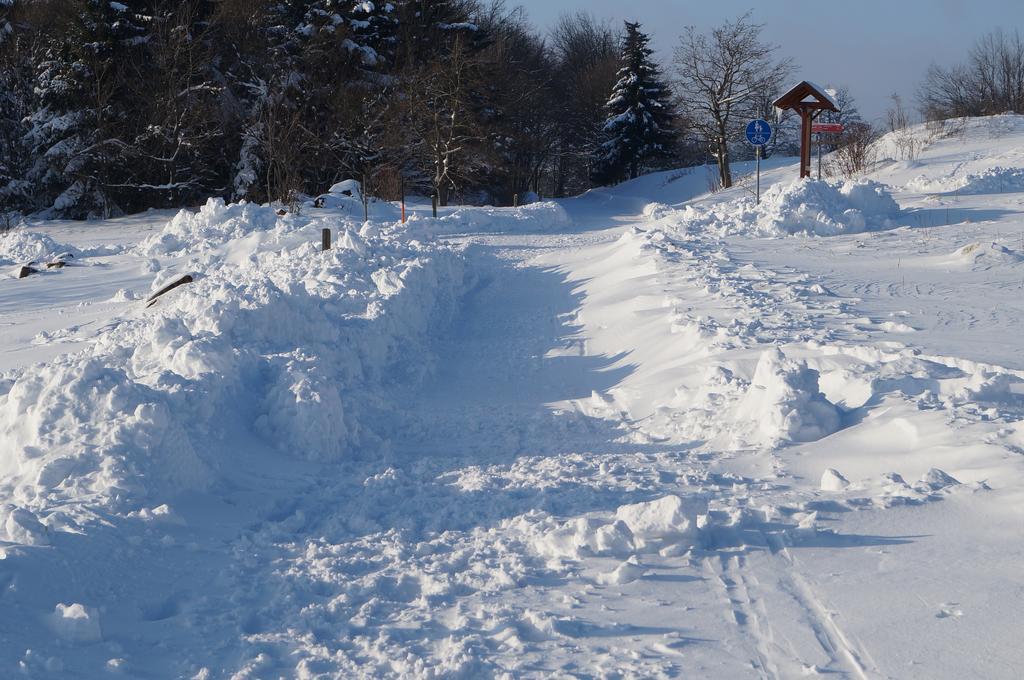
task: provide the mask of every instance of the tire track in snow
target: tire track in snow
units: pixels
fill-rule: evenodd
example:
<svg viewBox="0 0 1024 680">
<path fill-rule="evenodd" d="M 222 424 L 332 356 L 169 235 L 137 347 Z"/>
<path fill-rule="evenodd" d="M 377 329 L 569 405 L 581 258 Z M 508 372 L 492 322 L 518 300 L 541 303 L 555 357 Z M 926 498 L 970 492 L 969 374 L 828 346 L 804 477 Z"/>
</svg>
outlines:
<svg viewBox="0 0 1024 680">
<path fill-rule="evenodd" d="M 781 560 L 784 566 L 782 582 L 790 596 L 808 613 L 815 635 L 827 654 L 844 665 L 852 676 L 865 680 L 882 676 L 867 651 L 857 639 L 845 633 L 835 620 L 834 612 L 813 589 L 796 567 L 795 561 L 781 536 L 762 532 L 773 557 L 776 561 Z"/>
<path fill-rule="evenodd" d="M 705 558 L 705 568 L 713 577 L 708 580 L 718 584 L 722 589 L 730 610 L 729 614 L 737 626 L 751 655 L 751 664 L 761 678 L 780 678 L 777 666 L 772 660 L 773 652 L 769 647 L 771 636 L 770 628 L 767 626 L 766 613 L 756 600 L 752 597 L 747 576 L 743 573 L 743 555 L 730 555 L 723 553 L 714 557 Z"/>
<path fill-rule="evenodd" d="M 760 678 L 788 678 L 795 672 L 816 672 L 819 665 L 809 661 L 810 649 L 800 649 L 800 639 L 814 639 L 830 662 L 826 665 L 833 672 L 839 671 L 848 677 L 866 680 L 888 676 L 880 672 L 869 653 L 858 640 L 843 630 L 836 622 L 834 610 L 820 598 L 798 569 L 781 536 L 760 531 L 764 546 L 747 546 L 754 549 L 767 548 L 762 554 L 767 558 L 753 565 L 741 551 L 720 551 L 703 559 L 707 581 L 717 586 L 728 607 L 727 615 L 736 626 L 750 658 L 751 665 Z M 757 571 L 766 566 L 772 581 L 778 584 L 776 591 L 785 595 L 802 616 L 798 619 L 784 610 L 774 611 L 763 594 Z M 805 626 L 807 635 L 794 635 L 785 628 L 795 626 Z M 777 624 L 786 623 L 781 629 Z"/>
</svg>

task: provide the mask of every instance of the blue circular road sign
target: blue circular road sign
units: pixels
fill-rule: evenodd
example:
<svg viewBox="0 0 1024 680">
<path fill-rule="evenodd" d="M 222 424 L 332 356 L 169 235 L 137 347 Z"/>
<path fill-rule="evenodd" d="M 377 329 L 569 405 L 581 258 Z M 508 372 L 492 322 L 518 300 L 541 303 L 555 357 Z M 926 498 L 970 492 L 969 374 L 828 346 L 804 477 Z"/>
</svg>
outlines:
<svg viewBox="0 0 1024 680">
<path fill-rule="evenodd" d="M 746 127 L 746 138 L 751 145 L 758 146 L 763 146 L 767 144 L 771 138 L 773 133 L 771 125 L 766 121 L 762 119 L 756 119 L 749 122 Z"/>
</svg>

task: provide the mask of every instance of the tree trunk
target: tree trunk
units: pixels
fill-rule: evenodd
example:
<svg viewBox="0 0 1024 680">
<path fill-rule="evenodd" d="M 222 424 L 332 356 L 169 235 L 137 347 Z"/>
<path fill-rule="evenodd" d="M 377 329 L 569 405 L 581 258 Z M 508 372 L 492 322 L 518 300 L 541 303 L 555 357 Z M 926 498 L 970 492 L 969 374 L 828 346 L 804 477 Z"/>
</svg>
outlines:
<svg viewBox="0 0 1024 680">
<path fill-rule="evenodd" d="M 729 159 L 728 140 L 724 122 L 719 122 L 718 129 L 717 152 L 721 188 L 726 189 L 732 186 L 731 172 Z"/>
</svg>

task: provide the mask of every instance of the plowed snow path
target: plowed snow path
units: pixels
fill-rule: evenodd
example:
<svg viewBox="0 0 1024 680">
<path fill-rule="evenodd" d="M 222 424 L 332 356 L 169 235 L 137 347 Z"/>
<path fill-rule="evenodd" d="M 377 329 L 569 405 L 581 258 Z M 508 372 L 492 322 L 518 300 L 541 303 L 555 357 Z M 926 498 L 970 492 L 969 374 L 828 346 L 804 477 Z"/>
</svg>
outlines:
<svg viewBox="0 0 1024 680">
<path fill-rule="evenodd" d="M 905 285 L 872 272 L 926 247 L 923 269 L 962 246 L 962 227 L 934 226 L 925 245 L 887 232 L 826 239 L 717 238 L 680 229 L 680 209 L 645 204 L 704 181 L 691 174 L 672 184 L 655 175 L 617 190 L 595 192 L 536 213 L 528 224 L 545 232 L 448 234 L 463 245 L 473 280 L 449 326 L 427 330 L 392 374 L 372 375 L 343 459 L 316 464 L 273 448 L 239 414 L 225 419 L 223 471 L 214 487 L 129 516 L 100 516 L 79 530 L 54 531 L 50 545 L 0 547 L 0 608 L 20 614 L 0 619 L 0 676 L 94 678 L 115 670 L 133 677 L 214 678 L 336 677 L 341 678 L 784 678 L 823 675 L 846 678 L 1016 677 L 1024 474 L 1024 378 L 995 360 L 1019 355 L 1013 300 L 1019 262 L 996 247 L 960 267 L 965 287 L 949 285 L 942 270 Z M 515 210 L 491 209 L 452 223 L 523 228 Z M 89 619 L 54 616 L 55 597 L 89 606 Z M 961 352 L 962 330 L 991 326 L 993 339 Z M 912 330 L 941 307 L 932 343 Z M 1004 314 L 982 314 L 989 294 L 1009 308 Z M 126 277 L 140 265 L 125 254 L 117 265 Z M 970 238 L 987 241 L 999 226 L 986 225 Z M 843 272 L 830 264 L 844 247 Z M 989 286 L 990 265 L 1003 284 Z M 6 532 L 23 529 L 13 514 Z M 353 386 L 347 405 L 365 395 Z"/>
<path fill-rule="evenodd" d="M 601 577 L 619 565 L 621 557 L 592 557 L 577 563 L 552 563 L 537 553 L 539 537 L 565 519 L 612 513 L 621 505 L 676 494 L 705 494 L 732 508 L 746 503 L 757 480 L 718 471 L 722 456 L 678 445 L 631 441 L 638 425 L 625 414 L 587 415 L 574 407 L 620 385 L 635 368 L 624 354 L 590 354 L 578 317 L 587 308 L 580 284 L 550 262 L 617 238 L 617 230 L 583 235 L 477 237 L 469 250 L 478 278 L 450 332 L 438 339 L 436 373 L 416 393 L 394 392 L 405 405 L 385 459 L 353 464 L 341 475 L 304 491 L 295 511 L 262 523 L 250 542 L 262 552 L 248 564 L 269 566 L 262 574 L 243 571 L 243 581 L 271 585 L 245 607 L 253 610 L 243 636 L 260 672 L 288 674 L 294 667 L 348 675 L 419 675 L 429 671 L 474 677 L 571 675 L 596 678 L 611 673 L 641 677 L 786 677 L 818 669 L 852 677 L 873 676 L 818 601 L 809 595 L 792 562 L 771 552 L 760 522 L 747 522 L 742 534 L 724 530 L 712 540 L 724 542 L 681 554 L 643 554 L 639 559 L 641 575 L 631 582 L 604 584 Z M 729 616 L 711 615 L 720 610 L 724 592 Z"/>
</svg>

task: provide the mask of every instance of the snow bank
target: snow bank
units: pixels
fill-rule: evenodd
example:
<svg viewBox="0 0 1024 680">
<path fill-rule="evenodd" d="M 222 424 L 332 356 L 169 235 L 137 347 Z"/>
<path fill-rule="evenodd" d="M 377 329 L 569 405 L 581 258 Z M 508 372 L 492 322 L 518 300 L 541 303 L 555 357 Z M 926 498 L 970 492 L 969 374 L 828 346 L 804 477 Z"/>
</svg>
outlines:
<svg viewBox="0 0 1024 680">
<path fill-rule="evenodd" d="M 970 174 L 965 177 L 957 191 L 961 194 L 978 194 L 1011 193 L 1024 191 L 1024 168 L 1015 167 L 1009 168 L 996 166 L 975 174 Z"/>
<path fill-rule="evenodd" d="M 244 462 L 247 448 L 236 443 L 254 435 L 270 450 L 305 459 L 330 460 L 381 441 L 373 426 L 387 408 L 377 396 L 388 379 L 421 377 L 432 365 L 424 347 L 433 328 L 450 318 L 464 284 L 464 259 L 455 248 L 418 241 L 398 225 L 378 225 L 359 236 L 354 223 L 336 222 L 333 227 L 348 230 L 339 247 L 322 254 L 318 246 L 323 221 L 297 217 L 279 220 L 269 208 L 211 200 L 198 214 L 180 212 L 162 232 L 141 246 L 145 253 L 172 253 L 224 246 L 204 254 L 202 276 L 162 297 L 154 308 L 101 334 L 83 350 L 6 376 L 0 389 L 0 496 L 36 514 L 44 525 L 54 504 L 86 499 L 95 504 L 158 505 L 164 495 L 208 486 Z M 46 537 L 28 517 L 9 507 L 0 513 L 1 529 L 9 540 L 30 543 Z M 291 234 L 291 238 L 268 245 L 259 237 L 266 229 Z M 154 285 L 183 272 L 170 266 L 160 270 Z"/>
<path fill-rule="evenodd" d="M 30 262 L 40 262 L 52 259 L 59 255 L 67 253 L 77 256 L 79 251 L 69 246 L 57 242 L 47 234 L 27 230 L 23 228 L 18 228 L 0 236 L 0 265 L 26 264 Z"/>
<path fill-rule="evenodd" d="M 542 201 L 515 208 L 496 208 L 488 207 L 459 209 L 450 214 L 437 219 L 413 217 L 413 223 L 419 222 L 420 228 L 439 233 L 486 232 L 490 233 L 511 232 L 548 231 L 569 225 L 572 221 L 567 212 L 561 205 L 553 201 Z"/>
<path fill-rule="evenodd" d="M 747 197 L 724 203 L 699 206 L 689 205 L 681 212 L 679 226 L 689 232 L 709 232 L 722 236 L 736 234 L 773 237 L 802 234 L 807 235 L 827 236 L 876 230 L 892 227 L 901 210 L 884 184 L 865 179 L 837 182 L 829 180 L 800 180 L 772 185 L 763 193 L 760 204 Z"/>
<path fill-rule="evenodd" d="M 183 209 L 168 223 L 162 231 L 144 240 L 137 248 L 139 254 L 147 256 L 174 255 L 187 251 L 206 250 L 258 231 L 284 230 L 295 221 L 287 216 L 279 217 L 273 208 L 245 202 L 226 204 L 222 198 L 211 198 L 196 212 Z"/>
<path fill-rule="evenodd" d="M 907 188 L 926 193 L 953 193 L 964 195 L 1012 193 L 1024 192 L 1024 168 L 995 166 L 976 173 L 971 173 L 961 176 L 931 178 L 925 175 L 918 175 L 907 184 Z"/>
<path fill-rule="evenodd" d="M 961 247 L 954 252 L 953 261 L 970 265 L 974 269 L 986 269 L 996 266 L 1016 265 L 1024 260 L 1024 256 L 1006 247 L 994 242 L 985 243 L 975 242 Z"/>
</svg>

